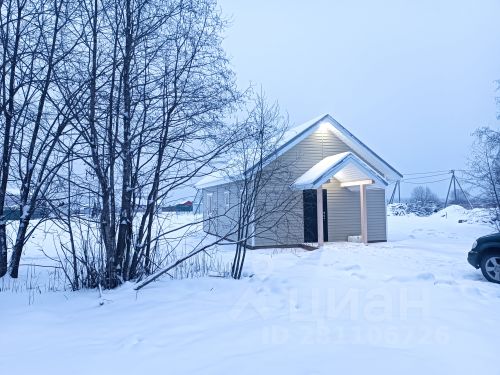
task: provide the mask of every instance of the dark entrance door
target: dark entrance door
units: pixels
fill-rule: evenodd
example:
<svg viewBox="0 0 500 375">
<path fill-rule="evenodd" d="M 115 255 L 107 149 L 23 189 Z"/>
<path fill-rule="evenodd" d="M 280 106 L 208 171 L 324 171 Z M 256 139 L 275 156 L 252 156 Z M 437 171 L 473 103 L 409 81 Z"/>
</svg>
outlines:
<svg viewBox="0 0 500 375">
<path fill-rule="evenodd" d="M 303 190 L 303 203 L 304 225 L 304 242 L 318 242 L 317 203 L 317 190 L 313 189 Z M 324 241 L 328 242 L 328 224 L 327 201 L 327 189 L 322 189 L 323 197 L 323 231 Z"/>
</svg>

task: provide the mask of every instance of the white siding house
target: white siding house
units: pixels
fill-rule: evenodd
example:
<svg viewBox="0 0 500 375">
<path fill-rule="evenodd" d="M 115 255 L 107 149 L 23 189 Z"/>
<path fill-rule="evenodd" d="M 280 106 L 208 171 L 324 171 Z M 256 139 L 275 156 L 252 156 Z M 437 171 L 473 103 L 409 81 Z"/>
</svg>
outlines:
<svg viewBox="0 0 500 375">
<path fill-rule="evenodd" d="M 363 242 L 387 241 L 386 204 L 386 188 L 389 183 L 400 180 L 403 176 L 329 115 L 324 115 L 291 129 L 285 135 L 283 144 L 264 160 L 264 171 L 276 164 L 285 165 L 288 173 L 272 178 L 258 194 L 255 212 L 266 212 L 268 205 L 264 202 L 293 202 L 284 206 L 283 211 L 273 210 L 256 222 L 251 242 L 253 247 L 298 246 L 305 245 L 321 246 L 324 241 L 347 241 L 350 236 L 359 236 Z M 237 178 L 228 178 L 228 173 L 209 176 L 198 183 L 204 201 L 205 232 L 234 239 L 234 234 L 228 235 L 238 219 L 238 195 L 241 190 Z"/>
</svg>

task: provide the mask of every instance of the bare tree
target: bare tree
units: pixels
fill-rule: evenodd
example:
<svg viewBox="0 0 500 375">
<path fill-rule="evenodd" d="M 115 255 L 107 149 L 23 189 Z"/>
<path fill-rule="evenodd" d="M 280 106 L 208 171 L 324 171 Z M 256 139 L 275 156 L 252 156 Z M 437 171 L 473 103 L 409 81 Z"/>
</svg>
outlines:
<svg viewBox="0 0 500 375">
<path fill-rule="evenodd" d="M 83 61 L 79 73 L 88 88 L 80 96 L 81 110 L 84 114 L 75 128 L 82 141 L 79 147 L 75 147 L 75 154 L 85 165 L 84 169 L 96 179 L 95 184 L 85 180 L 85 176 L 81 175 L 77 185 L 87 188 L 96 199 L 99 222 L 99 240 L 106 255 L 104 270 L 95 270 L 103 276 L 99 282 L 111 288 L 126 280 L 147 276 L 159 267 L 152 260 L 164 233 L 158 226 L 157 220 L 162 203 L 169 198 L 172 191 L 188 184 L 212 160 L 232 144 L 232 129 L 225 130 L 224 118 L 239 99 L 234 83 L 234 77 L 221 46 L 221 34 L 226 24 L 220 15 L 213 0 L 138 1 L 94 0 L 81 8 L 80 19 L 85 20 L 84 42 L 80 49 Z"/>
<path fill-rule="evenodd" d="M 413 189 L 413 190 L 411 194 L 411 201 L 418 202 L 423 203 L 421 204 L 432 203 L 439 203 L 440 200 L 437 196 L 429 187 L 425 186 L 418 186 Z"/>
<path fill-rule="evenodd" d="M 0 275 L 5 273 L 5 264 L 7 249 L 5 238 L 6 219 L 3 217 L 6 187 L 9 180 L 20 190 L 19 202 L 20 218 L 9 266 L 11 276 L 17 278 L 22 251 L 30 233 L 29 225 L 34 214 L 40 203 L 46 199 L 52 182 L 64 160 L 68 157 L 67 146 L 61 147 L 61 138 L 70 127 L 73 116 L 68 113 L 68 106 L 75 98 L 59 91 L 55 83 L 56 79 L 65 80 L 66 66 L 69 62 L 74 47 L 79 41 L 73 30 L 74 2 L 69 0 L 45 1 L 22 0 L 0 2 L 1 16 L 2 65 L 1 86 L 2 102 L 1 106 L 3 127 L 2 166 L 0 189 Z"/>
<path fill-rule="evenodd" d="M 231 276 L 240 280 L 242 273 L 250 238 L 272 231 L 282 219 L 290 206 L 296 203 L 289 191 L 287 182 L 289 175 L 289 166 L 281 163 L 277 160 L 269 160 L 268 157 L 281 145 L 283 136 L 288 127 L 288 120 L 281 115 L 278 103 L 269 104 L 262 92 L 255 97 L 252 108 L 244 122 L 240 127 L 242 131 L 239 141 L 233 151 L 235 164 L 229 169 L 234 171 L 234 167 L 238 172 L 232 178 L 239 191 L 238 200 L 236 208 L 237 214 L 234 218 L 235 253 L 232 265 Z M 225 237 L 231 238 L 231 233 L 226 233 Z M 227 211 L 223 214 L 230 216 Z M 285 182 L 280 184 L 278 180 Z"/>
<path fill-rule="evenodd" d="M 268 179 L 277 177 L 278 163 L 265 158 L 277 145 L 286 126 L 276 105 L 269 106 L 263 97 L 258 98 L 243 125 L 225 121 L 242 99 L 235 87 L 234 76 L 221 45 L 226 22 L 221 16 L 215 0 L 175 0 L 167 2 L 159 0 L 93 0 L 80 3 L 73 0 L 8 0 L 0 2 L 0 37 L 2 57 L 0 91 L 0 133 L 2 140 L 0 175 L 0 277 L 6 273 L 8 255 L 4 206 L 9 182 L 20 190 L 19 205 L 20 217 L 9 266 L 11 277 L 17 277 L 23 249 L 36 225 L 32 219 L 42 205 L 50 211 L 50 218 L 68 234 L 69 242 L 62 241 L 64 271 L 73 288 L 102 285 L 112 288 L 127 280 L 145 278 L 164 266 L 157 258 L 162 246 L 169 246 L 170 234 L 184 231 L 184 226 L 166 229 L 158 222 L 162 206 L 174 191 L 187 185 L 198 176 L 204 175 L 215 160 L 233 148 L 238 155 L 245 175 L 238 183 L 243 186 L 237 206 L 239 213 L 230 232 L 238 238 L 233 277 L 240 278 L 248 241 L 258 230 L 269 231 L 273 229 L 260 224 L 259 209 L 264 206 L 271 192 L 263 193 Z M 83 215 L 73 208 L 88 196 L 89 214 Z M 216 240 L 194 246 L 192 255 L 222 241 Z M 270 203 L 283 206 L 286 202 L 272 198 Z"/>
<path fill-rule="evenodd" d="M 216 234 L 216 237 L 204 238 L 185 256 L 159 270 L 139 283 L 135 288 L 137 291 L 194 256 L 215 246 L 235 245 L 235 253 L 231 269 L 231 276 L 236 279 L 241 278 L 247 250 L 251 245 L 249 240 L 256 235 L 277 235 L 276 231 L 281 232 L 285 228 L 277 225 L 283 223 L 283 219 L 292 207 L 298 203 L 297 196 L 289 188 L 291 166 L 269 157 L 282 143 L 283 136 L 288 127 L 288 120 L 281 115 L 278 103 L 269 104 L 263 93 L 252 95 L 247 105 L 251 108 L 246 110 L 243 121 L 236 121 L 232 127 L 238 132 L 230 137 L 235 140 L 231 146 L 221 151 L 211 165 L 219 166 L 210 168 L 205 174 L 224 176 L 229 181 L 224 192 L 224 204 L 212 207 L 209 216 L 202 221 L 209 233 Z M 219 167 L 220 158 L 227 162 Z M 206 200 L 205 205 L 209 204 Z"/>
<path fill-rule="evenodd" d="M 478 196 L 486 205 L 495 209 L 496 215 L 496 224 L 500 218 L 500 132 L 487 127 L 483 127 L 476 130 L 473 135 L 475 139 L 468 162 L 468 173 L 467 171 L 468 182 Z"/>
</svg>

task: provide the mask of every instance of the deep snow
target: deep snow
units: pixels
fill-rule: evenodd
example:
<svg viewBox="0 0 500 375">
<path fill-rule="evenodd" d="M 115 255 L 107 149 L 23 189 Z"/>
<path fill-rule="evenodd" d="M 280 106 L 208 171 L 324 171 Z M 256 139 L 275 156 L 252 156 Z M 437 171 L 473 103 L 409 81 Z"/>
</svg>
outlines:
<svg viewBox="0 0 500 375">
<path fill-rule="evenodd" d="M 35 374 L 144 374 L 148 373 L 191 374 L 281 374 L 359 374 L 434 374 L 441 373 L 470 374 L 488 369 L 498 374 L 498 327 L 500 323 L 500 286 L 486 282 L 480 272 L 467 265 L 466 254 L 476 237 L 491 232 L 492 228 L 482 224 L 457 222 L 467 212 L 452 207 L 427 218 L 408 216 L 389 217 L 390 242 L 367 245 L 350 243 L 327 244 L 323 249 L 310 252 L 302 250 L 262 250 L 249 252 L 244 279 L 239 281 L 212 277 L 182 280 L 161 279 L 135 294 L 132 283 L 106 293 L 101 307 L 97 291 L 67 292 L 45 292 L 37 296 L 34 304 L 28 305 L 25 292 L 0 291 L 0 373 Z M 226 248 L 220 255 L 229 259 L 231 250 Z"/>
</svg>

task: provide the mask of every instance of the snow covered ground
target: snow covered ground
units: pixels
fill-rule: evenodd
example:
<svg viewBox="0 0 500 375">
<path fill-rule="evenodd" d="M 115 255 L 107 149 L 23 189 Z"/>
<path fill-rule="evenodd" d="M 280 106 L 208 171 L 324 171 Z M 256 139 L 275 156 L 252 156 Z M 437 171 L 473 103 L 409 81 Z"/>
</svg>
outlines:
<svg viewBox="0 0 500 375">
<path fill-rule="evenodd" d="M 430 217 L 389 217 L 390 242 L 367 245 L 340 243 L 327 244 L 322 250 L 309 252 L 302 250 L 263 250 L 249 252 L 245 279 L 238 281 L 214 277 L 179 280 L 164 278 L 135 294 L 130 284 L 106 293 L 102 307 L 96 291 L 68 292 L 43 292 L 30 304 L 24 291 L 0 291 L 0 373 L 35 374 L 224 374 L 228 373 L 249 374 L 434 374 L 441 373 L 468 374 L 478 372 L 500 374 L 498 364 L 498 327 L 500 323 L 500 286 L 486 282 L 480 272 L 467 265 L 466 254 L 475 238 L 491 232 L 493 228 L 477 223 L 457 223 L 467 213 L 455 206 Z M 226 248 L 220 255 L 229 260 L 231 250 Z"/>
</svg>

